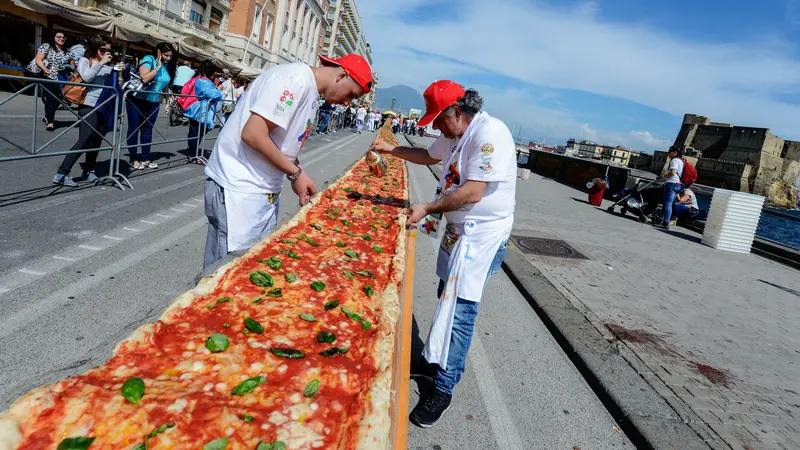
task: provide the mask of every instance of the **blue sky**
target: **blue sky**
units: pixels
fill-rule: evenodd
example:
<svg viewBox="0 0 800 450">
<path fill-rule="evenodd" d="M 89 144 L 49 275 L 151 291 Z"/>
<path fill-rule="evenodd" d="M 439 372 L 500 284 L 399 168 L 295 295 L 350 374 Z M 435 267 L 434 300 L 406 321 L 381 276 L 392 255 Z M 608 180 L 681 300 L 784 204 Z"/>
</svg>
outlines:
<svg viewBox="0 0 800 450">
<path fill-rule="evenodd" d="M 372 43 L 374 66 L 383 87 L 402 83 L 421 91 L 433 80 L 447 78 L 477 89 L 484 95 L 486 109 L 512 127 L 522 126 L 524 135 L 557 144 L 571 137 L 589 139 L 612 145 L 622 145 L 650 152 L 667 147 L 673 140 L 685 112 L 705 115 L 715 121 L 772 128 L 773 133 L 788 139 L 800 139 L 800 0 L 766 0 L 759 2 L 739 0 L 608 1 L 456 0 L 361 0 L 358 4 L 367 38 Z"/>
</svg>

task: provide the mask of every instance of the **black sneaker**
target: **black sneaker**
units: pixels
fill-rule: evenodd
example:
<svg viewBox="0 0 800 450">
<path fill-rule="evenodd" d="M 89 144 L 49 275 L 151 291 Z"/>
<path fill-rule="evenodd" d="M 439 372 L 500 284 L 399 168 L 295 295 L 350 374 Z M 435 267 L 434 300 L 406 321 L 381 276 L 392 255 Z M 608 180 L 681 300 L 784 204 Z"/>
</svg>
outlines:
<svg viewBox="0 0 800 450">
<path fill-rule="evenodd" d="M 437 375 L 438 371 L 438 365 L 427 362 L 424 357 L 420 357 L 411 361 L 410 370 L 410 378 L 422 378 L 426 379 L 431 380 Z"/>
<path fill-rule="evenodd" d="M 444 413 L 450 408 L 452 396 L 436 389 L 430 395 L 424 402 L 420 401 L 410 414 L 409 419 L 413 424 L 423 428 L 428 428 L 434 426 L 441 418 Z"/>
</svg>

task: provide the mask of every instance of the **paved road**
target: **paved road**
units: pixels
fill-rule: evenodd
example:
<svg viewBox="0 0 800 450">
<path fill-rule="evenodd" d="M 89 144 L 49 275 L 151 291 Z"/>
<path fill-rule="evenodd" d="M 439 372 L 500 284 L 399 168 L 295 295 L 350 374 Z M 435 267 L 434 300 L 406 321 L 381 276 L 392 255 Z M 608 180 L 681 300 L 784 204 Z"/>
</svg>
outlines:
<svg viewBox="0 0 800 450">
<path fill-rule="evenodd" d="M 530 180 L 518 183 L 515 231 L 541 237 L 565 240 L 588 257 L 589 261 L 530 255 L 527 259 L 610 340 L 621 339 L 623 355 L 639 373 L 699 435 L 715 448 L 754 449 L 800 449 L 800 291 L 800 277 L 797 270 L 757 256 L 718 251 L 700 244 L 699 234 L 678 227 L 664 232 L 603 210 L 586 203 L 586 194 L 532 173 Z"/>
<path fill-rule="evenodd" d="M 201 166 L 178 164 L 169 168 L 137 173 L 134 190 L 122 192 L 114 188 L 59 189 L 55 195 L 45 195 L 53 160 L 26 161 L 27 175 L 1 163 L 0 218 L 4 226 L 0 230 L 0 307 L 4 314 L 0 318 L 0 367 L 0 409 L 31 388 L 56 381 L 100 364 L 109 356 L 114 345 L 142 323 L 155 320 L 173 297 L 191 286 L 200 272 L 206 229 L 201 192 L 203 177 Z M 489 284 L 490 295 L 482 305 L 477 331 L 466 373 L 456 393 L 455 404 L 439 426 L 428 430 L 410 429 L 410 448 L 451 448 L 592 449 L 633 448 L 532 311 L 504 274 L 498 274 Z M 365 150 L 373 136 L 342 133 L 311 138 L 304 149 L 303 163 L 319 184 L 335 178 Z M 434 306 L 432 294 L 435 283 L 432 273 L 436 242 L 418 240 L 415 286 L 415 315 L 422 338 L 427 333 Z M 426 167 L 412 169 L 412 196 L 425 199 L 434 191 L 435 181 Z M 287 186 L 282 209 L 282 220 L 292 216 L 298 208 Z M 13 189 L 15 176 L 40 190 L 31 198 Z M 411 404 L 415 406 L 418 394 L 414 392 Z"/>
</svg>

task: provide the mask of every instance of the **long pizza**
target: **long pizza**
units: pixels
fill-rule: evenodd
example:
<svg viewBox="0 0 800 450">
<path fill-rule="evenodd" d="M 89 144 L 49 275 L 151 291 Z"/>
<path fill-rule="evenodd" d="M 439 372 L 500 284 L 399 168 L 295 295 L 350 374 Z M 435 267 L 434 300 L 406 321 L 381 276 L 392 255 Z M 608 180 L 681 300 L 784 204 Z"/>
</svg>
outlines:
<svg viewBox="0 0 800 450">
<path fill-rule="evenodd" d="M 385 177 L 374 176 L 363 159 L 271 236 L 173 301 L 156 323 L 143 325 L 115 348 L 113 356 L 101 366 L 52 385 L 40 387 L 19 399 L 0 417 L 0 449 L 205 449 L 253 449 L 260 450 L 385 448 L 389 439 L 392 362 L 399 305 L 399 286 L 404 272 L 405 207 L 408 198 L 407 173 L 403 161 L 388 157 Z M 382 130 L 385 139 L 395 138 Z"/>
</svg>

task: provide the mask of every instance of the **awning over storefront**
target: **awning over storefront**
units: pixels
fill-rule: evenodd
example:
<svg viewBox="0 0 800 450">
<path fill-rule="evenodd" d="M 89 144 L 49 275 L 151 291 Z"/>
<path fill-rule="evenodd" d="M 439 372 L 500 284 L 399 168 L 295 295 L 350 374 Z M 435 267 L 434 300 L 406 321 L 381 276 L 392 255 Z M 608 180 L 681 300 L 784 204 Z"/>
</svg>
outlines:
<svg viewBox="0 0 800 450">
<path fill-rule="evenodd" d="M 255 69 L 248 66 L 241 62 L 238 61 L 233 63 L 240 71 L 238 75 L 245 77 L 255 77 L 259 75 L 262 71 L 262 70 Z"/>
<path fill-rule="evenodd" d="M 161 42 L 177 43 L 179 38 L 170 37 L 152 29 L 138 26 L 131 23 L 123 23 L 116 20 L 113 27 L 113 37 L 124 41 L 133 42 L 143 42 L 148 44 L 154 46 Z"/>
<path fill-rule="evenodd" d="M 114 22 L 112 17 L 104 13 L 97 11 L 91 11 L 62 0 L 12 0 L 12 2 L 18 6 L 34 11 L 51 15 L 57 15 L 64 18 L 89 27 L 104 31 L 111 32 L 113 28 Z"/>
<path fill-rule="evenodd" d="M 213 60 L 217 58 L 204 50 L 186 43 L 182 40 L 177 42 L 179 55 L 183 56 L 200 61 L 207 60 Z"/>
</svg>

